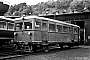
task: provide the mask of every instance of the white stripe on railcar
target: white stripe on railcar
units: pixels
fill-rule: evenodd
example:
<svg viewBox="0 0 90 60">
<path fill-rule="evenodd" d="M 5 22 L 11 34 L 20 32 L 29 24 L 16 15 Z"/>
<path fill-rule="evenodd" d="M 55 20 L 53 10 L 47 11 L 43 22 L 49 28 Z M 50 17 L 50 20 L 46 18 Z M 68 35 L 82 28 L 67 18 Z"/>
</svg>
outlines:
<svg viewBox="0 0 90 60">
<path fill-rule="evenodd" d="M 51 21 L 64 24 L 73 26 L 78 27 L 80 26 L 76 25 L 64 22 L 52 19 L 42 17 L 34 16 L 26 16 L 25 18 L 24 16 L 24 20 L 25 19 L 35 18 L 44 20 Z M 15 21 L 22 20 L 23 19 L 23 17 L 19 18 L 16 18 Z"/>
<path fill-rule="evenodd" d="M 0 37 L 0 39 L 15 39 L 13 38 L 12 38 Z"/>
</svg>

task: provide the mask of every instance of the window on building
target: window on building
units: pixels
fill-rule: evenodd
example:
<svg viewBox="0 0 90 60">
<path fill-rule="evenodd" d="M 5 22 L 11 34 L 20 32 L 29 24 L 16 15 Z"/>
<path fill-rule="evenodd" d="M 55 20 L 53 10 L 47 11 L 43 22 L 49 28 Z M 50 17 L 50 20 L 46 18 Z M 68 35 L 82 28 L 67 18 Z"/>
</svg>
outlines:
<svg viewBox="0 0 90 60">
<path fill-rule="evenodd" d="M 2 22 L 4 21 L 0 22 L 0 28 L 8 29 L 6 27 L 6 22 Z"/>
<path fill-rule="evenodd" d="M 37 21 L 35 21 L 35 28 L 36 30 L 40 30 L 41 28 L 41 22 Z"/>
<path fill-rule="evenodd" d="M 62 26 L 61 25 L 57 25 L 57 30 L 58 32 L 62 32 Z"/>
<path fill-rule="evenodd" d="M 63 26 L 63 32 L 69 32 L 69 30 L 68 26 Z"/>
<path fill-rule="evenodd" d="M 24 22 L 24 29 L 32 29 L 32 21 L 30 22 Z"/>
<path fill-rule="evenodd" d="M 22 27 L 23 23 L 21 22 L 19 23 L 15 23 L 15 29 L 16 31 L 21 30 L 22 30 Z"/>
<path fill-rule="evenodd" d="M 55 24 L 49 24 L 49 31 L 51 32 L 55 32 L 56 31 Z"/>
</svg>

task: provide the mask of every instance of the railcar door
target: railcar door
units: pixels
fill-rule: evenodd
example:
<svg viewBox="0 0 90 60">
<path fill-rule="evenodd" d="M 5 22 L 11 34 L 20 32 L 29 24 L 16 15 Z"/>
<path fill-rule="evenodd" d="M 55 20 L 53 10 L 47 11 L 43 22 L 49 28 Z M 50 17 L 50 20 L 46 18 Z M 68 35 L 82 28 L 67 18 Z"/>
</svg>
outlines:
<svg viewBox="0 0 90 60">
<path fill-rule="evenodd" d="M 70 27 L 70 28 L 71 40 L 73 43 L 74 39 L 73 27 Z"/>
<path fill-rule="evenodd" d="M 74 30 L 72 26 L 71 29 L 71 41 L 74 42 L 75 38 L 74 34 Z"/>
<path fill-rule="evenodd" d="M 44 42 L 48 42 L 48 21 L 42 21 L 42 41 Z"/>
</svg>

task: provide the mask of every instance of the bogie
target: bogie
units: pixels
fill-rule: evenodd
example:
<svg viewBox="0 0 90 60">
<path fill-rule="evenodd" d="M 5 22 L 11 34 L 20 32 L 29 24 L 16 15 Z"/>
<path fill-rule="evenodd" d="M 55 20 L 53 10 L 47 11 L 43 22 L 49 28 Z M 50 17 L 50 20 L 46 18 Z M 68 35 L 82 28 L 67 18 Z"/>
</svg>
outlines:
<svg viewBox="0 0 90 60">
<path fill-rule="evenodd" d="M 48 45 L 43 45 L 43 48 L 42 48 L 45 52 L 49 52 L 50 49 Z"/>
</svg>

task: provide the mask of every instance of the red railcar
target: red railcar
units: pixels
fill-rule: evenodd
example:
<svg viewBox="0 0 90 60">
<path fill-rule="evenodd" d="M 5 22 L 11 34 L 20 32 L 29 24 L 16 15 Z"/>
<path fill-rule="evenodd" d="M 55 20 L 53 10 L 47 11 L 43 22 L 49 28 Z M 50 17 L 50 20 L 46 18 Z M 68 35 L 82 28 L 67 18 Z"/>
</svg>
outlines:
<svg viewBox="0 0 90 60">
<path fill-rule="evenodd" d="M 67 23 L 60 21 L 52 19 L 42 17 L 34 16 L 26 16 L 28 17 L 20 18 L 16 19 L 15 22 L 15 28 L 14 37 L 14 41 L 19 42 L 21 43 L 22 41 L 23 48 L 22 46 L 21 51 L 35 51 L 39 49 L 46 51 L 46 52 L 50 50 L 49 49 L 53 46 L 58 46 L 62 48 L 64 47 L 62 46 L 68 45 L 66 46 L 72 47 L 78 45 L 79 45 L 79 28 L 80 28 L 79 26 L 68 23 Z M 18 44 L 17 46 L 17 50 L 19 50 L 21 49 L 18 49 Z"/>
</svg>

